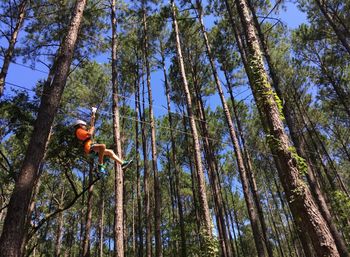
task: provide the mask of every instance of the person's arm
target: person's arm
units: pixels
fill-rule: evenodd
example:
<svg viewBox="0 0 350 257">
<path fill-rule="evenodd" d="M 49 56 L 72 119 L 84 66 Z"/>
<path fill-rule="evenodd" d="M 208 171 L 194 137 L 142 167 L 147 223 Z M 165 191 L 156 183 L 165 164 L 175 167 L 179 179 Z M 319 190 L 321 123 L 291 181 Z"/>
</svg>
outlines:
<svg viewBox="0 0 350 257">
<path fill-rule="evenodd" d="M 88 134 L 91 136 L 93 136 L 95 128 L 94 126 L 95 120 L 95 113 L 93 112 L 91 117 L 90 126 L 89 131 L 88 129 Z"/>
</svg>

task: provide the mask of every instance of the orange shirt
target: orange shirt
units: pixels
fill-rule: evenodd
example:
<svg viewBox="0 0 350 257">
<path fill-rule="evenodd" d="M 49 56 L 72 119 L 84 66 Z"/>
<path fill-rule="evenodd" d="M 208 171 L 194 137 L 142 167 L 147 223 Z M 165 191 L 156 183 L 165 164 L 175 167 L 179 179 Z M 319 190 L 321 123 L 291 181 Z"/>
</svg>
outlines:
<svg viewBox="0 0 350 257">
<path fill-rule="evenodd" d="M 87 154 L 89 154 L 91 150 L 92 141 L 91 140 L 91 136 L 88 132 L 88 131 L 82 128 L 78 128 L 75 133 L 78 140 L 80 140 L 84 142 L 84 152 Z"/>
<path fill-rule="evenodd" d="M 88 131 L 82 128 L 78 128 L 75 133 L 77 138 L 82 141 L 84 141 L 91 138 L 91 135 L 89 135 Z"/>
</svg>

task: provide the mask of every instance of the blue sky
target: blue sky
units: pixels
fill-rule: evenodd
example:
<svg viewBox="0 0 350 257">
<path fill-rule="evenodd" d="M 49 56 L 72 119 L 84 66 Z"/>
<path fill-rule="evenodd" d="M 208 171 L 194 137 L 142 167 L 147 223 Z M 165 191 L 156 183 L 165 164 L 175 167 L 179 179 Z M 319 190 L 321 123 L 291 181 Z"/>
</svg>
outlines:
<svg viewBox="0 0 350 257">
<path fill-rule="evenodd" d="M 6 82 L 5 95 L 10 94 L 12 88 L 11 84 L 13 84 L 30 89 L 34 87 L 38 80 L 47 78 L 48 68 L 40 63 L 36 63 L 35 70 L 28 67 L 28 64 L 23 64 L 21 58 L 16 59 L 17 64 L 11 63 Z M 166 100 L 164 96 L 163 77 L 161 70 L 153 73 L 151 78 L 154 100 L 154 110 L 157 117 L 166 114 L 166 109 L 163 107 L 166 106 Z M 286 10 L 280 10 L 279 15 L 272 15 L 281 19 L 283 23 L 287 24 L 290 29 L 298 27 L 301 23 L 306 22 L 306 15 L 299 11 L 295 3 L 291 2 L 285 2 Z M 220 104 L 219 98 L 216 94 L 208 99 L 208 104 L 214 108 L 216 106 Z M 100 63 L 108 62 L 109 53 L 96 58 Z M 239 96 L 242 100 L 244 98 L 251 92 L 247 92 Z M 212 21 L 209 17 L 206 21 L 208 26 Z M 3 39 L 0 42 L 2 46 L 7 47 Z M 237 94 L 245 89 L 242 89 L 234 93 Z M 130 101 L 130 104 L 133 108 L 134 103 Z M 0 56 L 0 64 L 3 60 Z"/>
</svg>

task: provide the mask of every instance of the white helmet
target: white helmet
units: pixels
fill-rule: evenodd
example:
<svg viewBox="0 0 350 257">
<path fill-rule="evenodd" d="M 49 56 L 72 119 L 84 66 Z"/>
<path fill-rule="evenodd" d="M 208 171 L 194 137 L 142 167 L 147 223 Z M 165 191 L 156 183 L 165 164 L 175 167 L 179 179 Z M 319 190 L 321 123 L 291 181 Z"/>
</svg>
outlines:
<svg viewBox="0 0 350 257">
<path fill-rule="evenodd" d="M 79 120 L 76 120 L 73 124 L 73 126 L 81 125 L 85 125 L 86 126 L 87 125 L 85 121 L 81 120 L 77 119 Z"/>
</svg>

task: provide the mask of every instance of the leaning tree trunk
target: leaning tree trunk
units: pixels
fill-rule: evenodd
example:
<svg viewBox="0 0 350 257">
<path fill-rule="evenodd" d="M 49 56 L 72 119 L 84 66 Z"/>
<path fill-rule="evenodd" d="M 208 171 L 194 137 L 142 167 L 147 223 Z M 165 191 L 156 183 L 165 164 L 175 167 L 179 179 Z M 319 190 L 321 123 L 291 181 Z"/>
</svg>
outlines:
<svg viewBox="0 0 350 257">
<path fill-rule="evenodd" d="M 3 64 L 0 73 L 0 97 L 3 95 L 7 73 L 10 65 L 10 63 L 12 60 L 19 32 L 22 26 L 25 16 L 26 7 L 29 2 L 28 0 L 22 0 L 18 6 L 17 19 L 17 20 L 14 27 L 12 28 L 12 32 L 11 36 L 9 40 L 9 45 L 5 52 Z"/>
<path fill-rule="evenodd" d="M 61 45 L 49 74 L 47 81 L 45 84 L 37 117 L 32 134 L 21 169 L 20 170 L 18 180 L 16 181 L 14 190 L 11 197 L 0 241 L 0 256 L 3 257 L 21 256 L 24 249 L 23 241 L 28 229 L 28 223 L 27 216 L 30 204 L 30 201 L 35 182 L 39 176 L 38 171 L 39 166 L 43 158 L 54 118 L 57 112 L 66 82 L 73 56 L 75 46 L 86 3 L 86 0 L 77 0 L 67 33 Z"/>
<path fill-rule="evenodd" d="M 342 256 L 350 257 L 349 256 L 346 245 L 341 235 L 337 229 L 330 214 L 329 208 L 320 189 L 317 185 L 312 164 L 304 150 L 305 146 L 303 139 L 299 137 L 295 124 L 291 115 L 291 103 L 289 99 L 285 98 L 280 87 L 280 80 L 275 66 L 272 60 L 265 37 L 257 18 L 254 7 L 250 0 L 248 0 L 249 7 L 252 13 L 253 19 L 266 60 L 276 93 L 280 99 L 284 102 L 283 112 L 290 132 L 291 138 L 295 146 L 298 155 L 306 159 L 308 166 L 308 171 L 306 175 L 312 193 L 319 207 L 322 214 L 328 225 L 333 236 L 338 249 Z M 322 69 L 328 78 L 350 118 L 350 110 L 347 104 L 345 94 L 342 90 L 332 78 L 327 69 L 322 65 Z"/>
<path fill-rule="evenodd" d="M 187 257 L 186 243 L 186 239 L 184 219 L 183 209 L 183 205 L 180 193 L 180 172 L 179 168 L 177 164 L 177 153 L 174 134 L 172 129 L 170 132 L 171 143 L 172 153 L 172 162 L 174 166 L 175 180 L 175 192 L 177 200 L 180 230 L 181 244 L 181 257 Z M 168 117 L 169 121 L 169 127 L 172 128 L 174 127 L 171 113 L 170 98 L 170 87 L 168 81 L 165 63 L 165 59 L 164 48 L 162 42 L 160 42 L 161 52 L 162 63 L 164 78 L 167 102 Z"/>
<path fill-rule="evenodd" d="M 224 257 L 232 256 L 232 252 L 229 246 L 228 239 L 224 217 L 223 210 L 223 203 L 220 192 L 218 183 L 217 171 L 215 165 L 215 159 L 214 154 L 212 150 L 213 146 L 209 140 L 210 136 L 207 125 L 203 101 L 199 92 L 199 88 L 196 77 L 196 74 L 193 74 L 198 108 L 198 116 L 200 120 L 200 126 L 204 151 L 204 156 L 207 164 L 209 181 L 211 186 L 214 203 L 215 213 L 219 237 L 219 242 L 221 249 L 221 255 Z"/>
<path fill-rule="evenodd" d="M 348 53 L 350 54 L 350 45 L 348 42 L 346 37 L 343 32 L 339 29 L 338 25 L 334 22 L 332 15 L 327 11 L 327 1 L 321 0 L 315 0 L 316 3 L 320 9 L 325 18 L 334 31 L 339 40 L 342 44 Z"/>
<path fill-rule="evenodd" d="M 240 119 L 238 114 L 237 105 L 235 101 L 230 80 L 229 79 L 226 71 L 224 69 L 224 74 L 227 84 L 228 89 L 231 99 L 233 110 L 234 117 L 236 121 L 237 129 L 238 134 L 241 141 L 242 148 L 244 155 L 245 166 L 248 172 L 251 189 L 253 197 L 259 218 L 261 226 L 262 232 L 269 256 L 273 256 L 273 248 L 271 243 L 268 238 L 268 233 L 262 206 L 255 178 L 251 157 L 246 145 L 242 127 Z"/>
<path fill-rule="evenodd" d="M 264 238 L 259 228 L 259 223 L 257 214 L 254 205 L 253 200 L 249 191 L 249 183 L 247 171 L 244 165 L 243 157 L 241 151 L 236 133 L 234 127 L 229 109 L 224 95 L 219 77 L 217 73 L 217 69 L 214 61 L 213 56 L 207 35 L 204 25 L 202 15 L 202 10 L 201 4 L 199 0 L 197 0 L 197 9 L 203 35 L 207 52 L 208 57 L 210 62 L 216 85 L 221 101 L 226 120 L 229 130 L 231 140 L 234 146 L 234 150 L 237 161 L 238 168 L 242 184 L 244 194 L 253 232 L 256 247 L 259 257 L 266 256 L 265 251 Z"/>
<path fill-rule="evenodd" d="M 178 27 L 176 17 L 176 10 L 175 5 L 173 0 L 171 1 L 172 9 L 173 28 L 174 30 L 176 39 L 176 43 L 177 57 L 185 94 L 187 106 L 187 113 L 190 121 L 190 125 L 194 144 L 195 158 L 195 162 L 197 171 L 198 187 L 198 192 L 200 208 L 200 212 L 202 221 L 202 227 L 201 232 L 205 246 L 204 252 L 211 245 L 213 241 L 212 228 L 212 224 L 209 209 L 206 193 L 205 177 L 204 175 L 201 156 L 200 146 L 199 142 L 197 129 L 193 115 L 192 104 L 191 96 L 186 76 L 182 54 L 181 46 Z"/>
<path fill-rule="evenodd" d="M 118 94 L 117 71 L 117 31 L 116 4 L 116 0 L 112 0 L 111 5 L 111 15 L 112 37 L 112 79 L 113 101 L 113 129 L 114 151 L 120 158 L 122 154 L 121 147 L 120 129 L 119 112 L 119 105 L 118 107 L 119 99 Z M 114 225 L 114 257 L 124 257 L 124 244 L 123 221 L 123 173 L 120 165 L 115 162 L 115 178 L 114 182 L 115 190 L 115 196 Z"/>
<path fill-rule="evenodd" d="M 251 85 L 254 97 L 259 110 L 264 116 L 267 126 L 268 141 L 278 167 L 278 172 L 294 217 L 299 227 L 309 234 L 313 242 L 315 250 L 319 256 L 339 256 L 333 237 L 326 222 L 319 211 L 317 206 L 308 188 L 305 184 L 301 177 L 300 172 L 304 171 L 302 164 L 306 164 L 297 154 L 289 144 L 289 139 L 284 129 L 281 117 L 281 111 L 278 105 L 278 98 L 272 89 L 266 74 L 259 44 L 253 23 L 248 10 L 247 2 L 244 0 L 235 0 L 243 27 L 246 33 L 248 48 L 248 58 L 249 68 L 247 72 L 252 79 L 253 83 Z"/>
<path fill-rule="evenodd" d="M 151 130 L 151 142 L 152 164 L 154 180 L 154 198 L 155 204 L 154 213 L 155 223 L 154 221 L 155 237 L 155 247 L 156 257 L 162 257 L 163 255 L 162 245 L 161 228 L 161 194 L 157 163 L 156 135 L 153 108 L 153 100 L 151 84 L 149 56 L 148 33 L 147 17 L 146 10 L 145 1 L 142 1 L 143 9 L 143 24 L 144 40 L 143 44 L 144 50 L 144 56 L 146 68 L 146 77 L 148 93 L 149 109 L 149 119 Z"/>
</svg>

